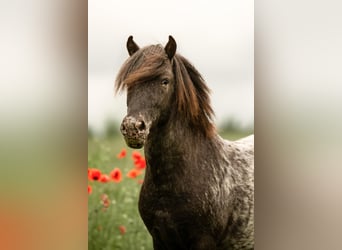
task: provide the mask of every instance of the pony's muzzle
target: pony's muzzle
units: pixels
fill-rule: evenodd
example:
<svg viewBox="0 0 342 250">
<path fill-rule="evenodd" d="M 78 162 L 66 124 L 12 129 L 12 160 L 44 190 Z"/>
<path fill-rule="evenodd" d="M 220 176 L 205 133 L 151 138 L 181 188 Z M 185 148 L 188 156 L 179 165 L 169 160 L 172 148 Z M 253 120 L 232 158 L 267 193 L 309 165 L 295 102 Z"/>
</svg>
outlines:
<svg viewBox="0 0 342 250">
<path fill-rule="evenodd" d="M 142 118 L 138 118 L 131 116 L 126 116 L 123 120 L 121 124 L 120 130 L 123 135 L 128 146 L 134 148 L 141 148 L 144 144 L 148 133 L 146 127 L 144 120 Z"/>
</svg>

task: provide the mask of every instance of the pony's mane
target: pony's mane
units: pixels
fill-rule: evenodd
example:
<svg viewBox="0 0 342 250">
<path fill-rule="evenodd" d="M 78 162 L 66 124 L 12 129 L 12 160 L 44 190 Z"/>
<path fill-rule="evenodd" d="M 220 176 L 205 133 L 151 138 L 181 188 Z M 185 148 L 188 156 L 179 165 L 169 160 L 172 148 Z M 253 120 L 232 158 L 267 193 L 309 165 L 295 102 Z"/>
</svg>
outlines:
<svg viewBox="0 0 342 250">
<path fill-rule="evenodd" d="M 187 59 L 177 53 L 172 59 L 172 69 L 175 80 L 175 92 L 177 112 L 176 116 L 182 115 L 189 121 L 191 126 L 203 132 L 205 136 L 209 137 L 213 136 L 215 129 L 212 120 L 214 113 L 211 107 L 209 95 L 210 91 L 201 75 Z M 133 85 L 151 80 L 156 79 L 164 73 L 169 65 L 169 60 L 162 45 L 150 45 L 139 50 L 127 59 L 121 68 L 116 79 L 115 86 L 115 91 L 116 93 L 126 89 Z"/>
</svg>

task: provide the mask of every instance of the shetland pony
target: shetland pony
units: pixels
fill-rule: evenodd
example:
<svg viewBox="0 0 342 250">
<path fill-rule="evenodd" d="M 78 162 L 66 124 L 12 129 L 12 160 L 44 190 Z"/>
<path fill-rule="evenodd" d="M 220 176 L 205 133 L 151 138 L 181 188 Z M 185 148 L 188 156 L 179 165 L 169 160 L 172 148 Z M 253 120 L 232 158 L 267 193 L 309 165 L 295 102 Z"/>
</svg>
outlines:
<svg viewBox="0 0 342 250">
<path fill-rule="evenodd" d="M 144 148 L 147 165 L 146 172 L 139 199 L 139 210 L 141 217 L 152 237 L 154 250 L 181 250 L 185 249 L 200 250 L 254 249 L 254 135 L 235 141 L 225 141 L 218 135 L 212 122 L 213 112 L 210 103 L 209 90 L 201 75 L 188 60 L 176 52 L 176 42 L 171 35 L 165 47 L 161 45 L 151 45 L 140 49 L 131 36 L 127 40 L 127 49 L 130 56 L 119 71 L 115 85 L 116 93 L 127 89 L 127 114 L 123 120 L 120 129 L 128 146 L 134 148 Z"/>
</svg>

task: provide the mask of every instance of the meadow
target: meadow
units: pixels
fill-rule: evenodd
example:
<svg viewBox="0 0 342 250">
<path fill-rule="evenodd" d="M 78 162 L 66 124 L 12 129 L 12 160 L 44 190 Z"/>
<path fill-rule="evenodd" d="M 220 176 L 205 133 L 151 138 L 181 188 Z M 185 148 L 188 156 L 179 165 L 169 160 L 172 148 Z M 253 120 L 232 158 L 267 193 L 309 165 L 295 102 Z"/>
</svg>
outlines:
<svg viewBox="0 0 342 250">
<path fill-rule="evenodd" d="M 140 164 L 144 161 L 143 149 L 139 150 L 133 150 L 127 147 L 121 135 L 117 135 L 110 138 L 101 138 L 92 137 L 88 139 L 88 250 L 95 250 L 152 250 L 152 240 L 139 215 L 138 208 L 138 199 L 139 193 L 144 177 L 144 166 Z M 234 140 L 247 135 L 247 132 L 227 132 L 220 134 L 224 139 Z"/>
</svg>

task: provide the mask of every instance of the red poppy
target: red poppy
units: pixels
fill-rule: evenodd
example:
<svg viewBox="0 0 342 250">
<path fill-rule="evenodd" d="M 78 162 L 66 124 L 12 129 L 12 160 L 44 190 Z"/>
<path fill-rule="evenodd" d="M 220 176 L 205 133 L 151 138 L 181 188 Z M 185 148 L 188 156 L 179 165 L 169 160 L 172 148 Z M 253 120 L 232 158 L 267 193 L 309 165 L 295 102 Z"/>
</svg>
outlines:
<svg viewBox="0 0 342 250">
<path fill-rule="evenodd" d="M 90 180 L 94 180 L 96 181 L 100 179 L 101 175 L 101 171 L 97 169 L 93 168 L 89 170 L 88 171 L 88 177 Z"/>
<path fill-rule="evenodd" d="M 127 231 L 125 226 L 121 225 L 119 226 L 119 230 L 122 235 L 126 233 L 126 231 Z"/>
<path fill-rule="evenodd" d="M 92 192 L 92 187 L 88 185 L 88 194 L 91 194 Z"/>
<path fill-rule="evenodd" d="M 110 173 L 110 176 L 113 181 L 117 183 L 119 183 L 122 179 L 122 174 L 120 169 L 118 168 L 113 169 Z"/>
<path fill-rule="evenodd" d="M 102 174 L 99 180 L 100 182 L 105 183 L 109 182 L 110 181 L 110 177 L 108 175 L 104 174 Z"/>
<path fill-rule="evenodd" d="M 107 194 L 102 194 L 101 196 L 101 200 L 104 201 L 104 200 L 108 200 L 109 198 Z"/>
<path fill-rule="evenodd" d="M 141 174 L 141 172 L 140 171 L 136 169 L 133 169 L 131 170 L 127 173 L 127 177 L 134 179 L 135 178 Z"/>
<path fill-rule="evenodd" d="M 141 158 L 134 161 L 135 168 L 139 170 L 142 170 L 146 168 L 146 162 L 144 157 L 141 157 Z"/>
<path fill-rule="evenodd" d="M 127 153 L 126 149 L 122 149 L 121 151 L 117 156 L 118 159 L 121 159 L 125 157 Z"/>
<path fill-rule="evenodd" d="M 140 179 L 138 180 L 137 181 L 138 184 L 143 184 L 144 179 L 143 181 L 143 179 Z"/>
<path fill-rule="evenodd" d="M 139 159 L 143 156 L 139 153 L 141 152 L 135 151 L 133 151 L 132 156 L 133 160 Z"/>
<path fill-rule="evenodd" d="M 88 178 L 89 180 L 90 173 L 91 171 L 89 167 L 88 168 Z"/>
<path fill-rule="evenodd" d="M 102 194 L 101 197 L 102 203 L 104 208 L 108 208 L 110 204 L 110 199 L 109 201 L 108 195 L 104 194 Z"/>
<path fill-rule="evenodd" d="M 146 168 L 146 161 L 144 157 L 137 151 L 134 151 L 132 154 L 132 156 L 134 163 L 136 169 L 138 170 L 142 170 Z"/>
<path fill-rule="evenodd" d="M 88 167 L 88 180 L 92 180 L 92 169 Z"/>
</svg>

